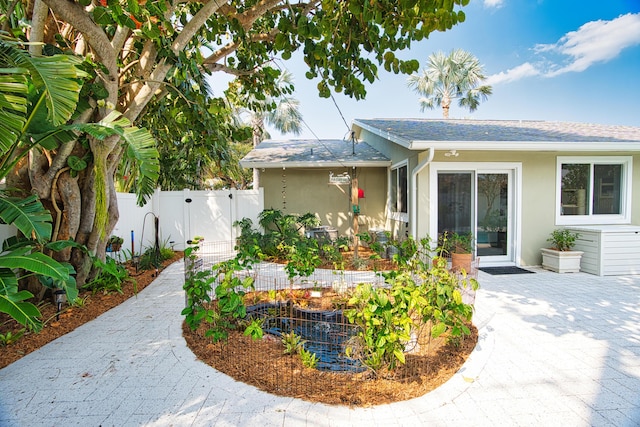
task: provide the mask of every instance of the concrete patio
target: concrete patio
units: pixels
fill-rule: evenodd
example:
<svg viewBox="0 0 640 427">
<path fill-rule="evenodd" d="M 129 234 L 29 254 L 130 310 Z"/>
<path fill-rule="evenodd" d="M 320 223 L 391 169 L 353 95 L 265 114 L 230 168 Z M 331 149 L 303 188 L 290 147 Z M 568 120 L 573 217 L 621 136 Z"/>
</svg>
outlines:
<svg viewBox="0 0 640 427">
<path fill-rule="evenodd" d="M 493 276 L 479 272 L 480 289 L 477 294 L 475 322 L 480 332 L 480 341 L 464 367 L 443 386 L 417 399 L 369 408 L 352 408 L 311 403 L 303 400 L 270 395 L 234 380 L 198 361 L 186 346 L 181 334 L 181 310 L 184 304 L 182 262 L 167 268 L 154 283 L 134 298 L 0 371 L 0 426 L 12 426 L 371 426 L 462 425 L 485 426 L 539 425 L 552 426 L 640 426 L 640 276 L 600 277 L 582 273 L 560 275 L 534 268 L 535 274 Z"/>
</svg>

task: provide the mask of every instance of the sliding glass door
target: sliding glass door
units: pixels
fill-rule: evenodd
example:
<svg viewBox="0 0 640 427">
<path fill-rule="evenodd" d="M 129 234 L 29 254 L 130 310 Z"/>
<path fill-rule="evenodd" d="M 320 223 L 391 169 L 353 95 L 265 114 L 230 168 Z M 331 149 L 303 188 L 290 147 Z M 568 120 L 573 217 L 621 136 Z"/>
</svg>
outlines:
<svg viewBox="0 0 640 427">
<path fill-rule="evenodd" d="M 512 193 L 512 170 L 476 170 L 439 170 L 437 174 L 437 230 L 439 236 L 446 232 L 467 233 L 471 232 L 475 239 L 476 256 L 481 257 L 482 264 L 494 262 L 513 262 L 512 211 L 513 200 Z"/>
</svg>

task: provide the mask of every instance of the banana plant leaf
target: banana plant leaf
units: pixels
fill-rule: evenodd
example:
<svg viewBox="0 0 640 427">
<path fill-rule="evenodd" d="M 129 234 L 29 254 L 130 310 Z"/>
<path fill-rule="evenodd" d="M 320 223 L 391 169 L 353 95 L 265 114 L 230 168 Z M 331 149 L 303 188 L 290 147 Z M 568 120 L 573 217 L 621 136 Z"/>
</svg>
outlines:
<svg viewBox="0 0 640 427">
<path fill-rule="evenodd" d="M 18 291 L 17 279 L 13 271 L 7 268 L 0 268 L 0 311 L 7 314 L 21 324 L 35 331 L 39 331 L 43 326 L 40 320 L 41 314 L 37 307 L 28 301 L 33 295 L 27 291 Z"/>
<path fill-rule="evenodd" d="M 24 235 L 37 241 L 42 242 L 50 238 L 52 230 L 51 222 L 52 218 L 50 212 L 45 209 L 40 201 L 35 195 L 31 195 L 26 198 L 9 197 L 0 192 L 0 217 L 5 223 L 15 225 Z"/>
</svg>

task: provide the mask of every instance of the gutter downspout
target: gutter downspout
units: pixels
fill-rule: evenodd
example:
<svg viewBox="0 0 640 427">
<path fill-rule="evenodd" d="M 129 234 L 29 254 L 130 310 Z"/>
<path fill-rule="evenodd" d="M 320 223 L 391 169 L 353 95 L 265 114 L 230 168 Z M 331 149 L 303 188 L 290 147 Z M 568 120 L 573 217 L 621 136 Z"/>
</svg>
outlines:
<svg viewBox="0 0 640 427">
<path fill-rule="evenodd" d="M 434 147 L 429 147 L 429 151 L 427 157 L 421 162 L 412 170 L 411 179 L 411 215 L 410 219 L 411 229 L 411 234 L 415 240 L 417 237 L 417 175 L 433 160 L 434 156 Z"/>
</svg>

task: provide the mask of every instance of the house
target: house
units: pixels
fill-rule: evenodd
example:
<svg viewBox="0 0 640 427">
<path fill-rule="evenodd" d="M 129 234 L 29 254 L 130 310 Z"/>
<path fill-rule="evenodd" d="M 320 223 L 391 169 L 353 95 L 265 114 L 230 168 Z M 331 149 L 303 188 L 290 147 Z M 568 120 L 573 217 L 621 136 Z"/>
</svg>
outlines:
<svg viewBox="0 0 640 427">
<path fill-rule="evenodd" d="M 353 145 L 347 141 L 264 142 L 240 162 L 244 167 L 258 167 L 264 170 L 265 207 L 282 203 L 290 209 L 317 212 L 324 223 L 337 227 L 341 233 L 348 233 L 354 217 L 360 229 L 385 228 L 397 236 L 436 236 L 444 231 L 472 232 L 476 240 L 476 255 L 481 257 L 481 265 L 539 265 L 541 261 L 540 248 L 547 246 L 546 240 L 552 230 L 559 227 L 606 227 L 629 231 L 640 240 L 640 234 L 631 225 L 640 225 L 640 128 L 608 125 L 531 121 L 400 119 L 358 119 L 353 122 Z M 365 199 L 355 200 L 351 187 L 329 184 L 329 174 L 343 174 L 358 178 L 357 186 L 365 192 Z"/>
<path fill-rule="evenodd" d="M 355 217 L 359 228 L 365 231 L 374 228 L 383 228 L 386 224 L 386 213 L 388 171 L 392 164 L 390 159 L 364 142 L 337 140 L 301 140 L 279 141 L 268 140 L 261 143 L 239 162 L 243 167 L 256 168 L 260 171 L 260 183 L 264 191 L 264 207 L 282 210 L 286 213 L 303 214 L 309 212 L 315 213 L 325 226 L 336 228 L 340 235 L 350 235 L 353 231 Z M 352 186 L 357 184 L 353 193 L 360 213 L 354 216 L 352 200 Z M 361 191 L 359 199 L 357 192 L 358 187 Z"/>
</svg>

